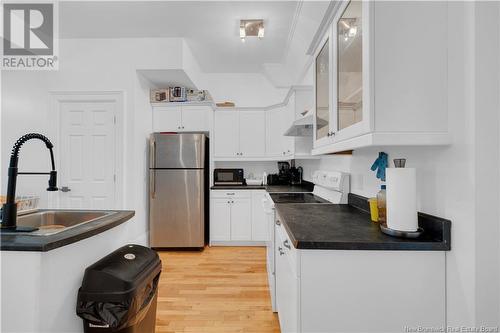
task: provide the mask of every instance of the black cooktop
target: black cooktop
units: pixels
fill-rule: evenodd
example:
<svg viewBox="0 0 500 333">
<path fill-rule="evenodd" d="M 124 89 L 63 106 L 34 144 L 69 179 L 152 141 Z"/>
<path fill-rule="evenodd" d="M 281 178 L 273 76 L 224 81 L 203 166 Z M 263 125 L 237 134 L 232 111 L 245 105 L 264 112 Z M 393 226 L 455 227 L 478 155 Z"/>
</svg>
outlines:
<svg viewBox="0 0 500 333">
<path fill-rule="evenodd" d="M 292 203 L 332 203 L 324 199 L 311 193 L 270 193 L 269 195 L 275 204 Z"/>
</svg>

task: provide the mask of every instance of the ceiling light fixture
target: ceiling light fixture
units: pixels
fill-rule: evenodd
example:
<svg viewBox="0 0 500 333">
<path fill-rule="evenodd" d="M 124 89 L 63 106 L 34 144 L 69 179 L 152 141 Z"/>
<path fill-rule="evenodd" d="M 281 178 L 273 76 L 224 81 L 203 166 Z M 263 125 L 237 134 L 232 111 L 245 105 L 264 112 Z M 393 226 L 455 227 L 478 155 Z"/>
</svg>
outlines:
<svg viewBox="0 0 500 333">
<path fill-rule="evenodd" d="M 344 36 L 344 41 L 348 41 L 349 39 L 353 38 L 357 35 L 358 31 L 358 20 L 355 18 L 342 18 L 339 22 L 339 29 L 340 29 L 339 33 Z"/>
<path fill-rule="evenodd" d="M 261 40 L 264 36 L 264 21 L 261 19 L 254 19 L 248 20 L 240 20 L 240 38 L 243 43 L 247 37 L 257 37 Z"/>
</svg>

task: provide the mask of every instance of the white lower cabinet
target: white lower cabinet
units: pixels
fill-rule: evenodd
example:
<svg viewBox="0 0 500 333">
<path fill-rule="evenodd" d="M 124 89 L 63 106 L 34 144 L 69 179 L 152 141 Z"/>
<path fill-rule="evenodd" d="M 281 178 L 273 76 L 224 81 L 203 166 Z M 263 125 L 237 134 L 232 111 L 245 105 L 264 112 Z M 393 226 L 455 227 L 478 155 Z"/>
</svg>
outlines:
<svg viewBox="0 0 500 333">
<path fill-rule="evenodd" d="M 265 214 L 262 202 L 266 195 L 264 191 L 252 191 L 252 240 L 259 241 L 268 241 L 269 237 L 269 231 L 267 221 L 267 215 Z"/>
<path fill-rule="evenodd" d="M 210 229 L 210 243 L 219 242 L 258 242 L 263 244 L 267 239 L 266 221 L 262 205 L 262 199 L 265 193 L 263 190 L 247 190 L 233 191 L 211 190 Z"/>
<path fill-rule="evenodd" d="M 230 239 L 231 235 L 231 207 L 229 198 L 213 198 L 211 199 L 210 240 L 225 240 Z"/>
<path fill-rule="evenodd" d="M 231 240 L 241 240 L 246 241 L 251 240 L 252 233 L 251 216 L 251 198 L 235 198 L 231 200 Z"/>
<path fill-rule="evenodd" d="M 295 258 L 291 255 L 291 251 L 283 245 L 285 240 L 283 239 L 281 234 L 275 234 L 276 240 L 275 246 L 276 254 L 276 296 L 277 300 L 276 304 L 279 317 L 280 328 L 282 333 L 294 333 L 299 332 L 299 280 L 297 274 Z"/>
<path fill-rule="evenodd" d="M 373 251 L 351 250 L 299 250 L 290 245 L 290 240 L 282 224 L 275 226 L 276 287 L 277 307 L 282 333 L 299 333 L 372 332 L 403 332 L 407 328 L 429 327 L 446 328 L 445 309 L 445 252 L 437 251 Z"/>
</svg>

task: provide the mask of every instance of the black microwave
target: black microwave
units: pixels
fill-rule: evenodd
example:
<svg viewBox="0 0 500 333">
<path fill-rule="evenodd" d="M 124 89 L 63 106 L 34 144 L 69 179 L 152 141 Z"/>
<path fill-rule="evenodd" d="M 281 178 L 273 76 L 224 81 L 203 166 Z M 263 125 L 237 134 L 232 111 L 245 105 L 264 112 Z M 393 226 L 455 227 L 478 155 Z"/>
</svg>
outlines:
<svg viewBox="0 0 500 333">
<path fill-rule="evenodd" d="M 229 169 L 215 168 L 214 171 L 214 186 L 227 185 L 245 185 L 244 173 L 243 169 Z"/>
</svg>

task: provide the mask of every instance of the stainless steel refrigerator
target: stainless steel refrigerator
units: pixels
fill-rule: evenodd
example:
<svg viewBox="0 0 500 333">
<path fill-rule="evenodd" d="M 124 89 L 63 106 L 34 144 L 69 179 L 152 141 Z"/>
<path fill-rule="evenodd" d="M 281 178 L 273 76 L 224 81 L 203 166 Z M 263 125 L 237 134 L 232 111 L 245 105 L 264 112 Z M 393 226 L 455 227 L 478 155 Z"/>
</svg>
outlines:
<svg viewBox="0 0 500 333">
<path fill-rule="evenodd" d="M 197 133 L 174 134 L 166 133 L 153 133 L 150 137 L 149 186 L 149 204 L 150 246 L 154 248 L 201 248 L 205 245 L 208 232 L 208 139 L 205 134 Z"/>
</svg>

